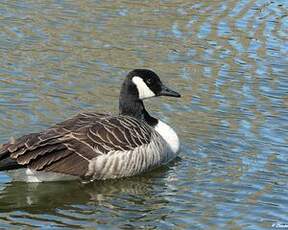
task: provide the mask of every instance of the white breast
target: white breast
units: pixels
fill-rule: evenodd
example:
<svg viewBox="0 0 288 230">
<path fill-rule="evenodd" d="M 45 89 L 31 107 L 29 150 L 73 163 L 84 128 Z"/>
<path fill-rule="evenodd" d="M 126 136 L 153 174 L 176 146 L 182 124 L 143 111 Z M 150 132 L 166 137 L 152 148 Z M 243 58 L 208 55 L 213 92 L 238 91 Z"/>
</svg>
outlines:
<svg viewBox="0 0 288 230">
<path fill-rule="evenodd" d="M 169 126 L 163 122 L 159 120 L 158 119 L 158 123 L 155 127 L 155 129 L 162 137 L 167 143 L 173 152 L 176 153 L 179 151 L 180 144 L 179 139 L 175 131 Z"/>
</svg>

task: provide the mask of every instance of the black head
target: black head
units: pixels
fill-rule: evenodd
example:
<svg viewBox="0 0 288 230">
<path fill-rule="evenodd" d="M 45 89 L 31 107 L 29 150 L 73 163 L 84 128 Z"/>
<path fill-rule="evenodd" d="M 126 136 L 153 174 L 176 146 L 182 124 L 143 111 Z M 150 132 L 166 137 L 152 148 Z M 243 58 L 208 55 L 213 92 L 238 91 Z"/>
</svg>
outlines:
<svg viewBox="0 0 288 230">
<path fill-rule="evenodd" d="M 181 97 L 181 95 L 165 86 L 161 81 L 158 75 L 152 71 L 147 69 L 135 69 L 128 74 L 124 83 L 124 84 L 128 84 L 128 88 L 124 87 L 129 91 L 128 93 L 135 95 L 137 95 L 140 100 L 146 99 L 151 97 L 160 96 Z"/>
</svg>

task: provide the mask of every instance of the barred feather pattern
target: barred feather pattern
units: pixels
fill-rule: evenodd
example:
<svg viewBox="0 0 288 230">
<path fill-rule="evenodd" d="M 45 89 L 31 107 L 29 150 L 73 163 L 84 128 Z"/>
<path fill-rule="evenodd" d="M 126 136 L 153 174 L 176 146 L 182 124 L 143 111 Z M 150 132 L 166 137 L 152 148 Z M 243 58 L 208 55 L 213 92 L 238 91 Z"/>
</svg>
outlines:
<svg viewBox="0 0 288 230">
<path fill-rule="evenodd" d="M 1 164 L 1 160 L 10 159 L 17 164 L 30 169 L 39 171 L 54 172 L 84 177 L 90 177 L 94 179 L 102 179 L 122 177 L 135 175 L 168 161 L 171 157 L 172 153 L 160 135 L 152 128 L 145 123 L 131 117 L 125 116 L 114 116 L 107 114 L 89 112 L 85 113 L 81 113 L 40 133 L 32 133 L 5 144 L 0 149 L 0 166 L 6 168 Z"/>
<path fill-rule="evenodd" d="M 89 164 L 89 169 L 86 176 L 91 177 L 94 179 L 110 179 L 124 177 L 133 176 L 157 167 L 168 162 L 175 157 L 175 154 L 169 147 L 158 133 L 153 132 L 151 138 L 151 142 L 137 147 L 128 151 L 112 151 L 105 155 L 100 156 L 92 159 Z"/>
</svg>

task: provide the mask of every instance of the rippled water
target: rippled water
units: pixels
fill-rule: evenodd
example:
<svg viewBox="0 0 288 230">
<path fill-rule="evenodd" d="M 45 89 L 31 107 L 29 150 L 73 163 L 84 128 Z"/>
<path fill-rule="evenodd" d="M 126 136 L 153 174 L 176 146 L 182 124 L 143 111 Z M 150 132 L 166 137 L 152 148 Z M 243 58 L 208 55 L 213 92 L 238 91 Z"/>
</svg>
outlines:
<svg viewBox="0 0 288 230">
<path fill-rule="evenodd" d="M 0 142 L 5 142 L 11 136 L 20 136 L 26 133 L 38 131 L 64 119 L 82 110 L 110 111 L 117 112 L 119 87 L 126 73 L 133 68 L 146 67 L 155 70 L 165 82 L 183 95 L 180 100 L 161 98 L 145 102 L 151 112 L 173 126 L 179 134 L 182 144 L 182 150 L 177 160 L 167 166 L 141 176 L 117 181 L 96 182 L 92 184 L 81 184 L 77 182 L 30 184 L 12 182 L 5 172 L 0 172 L 0 228 L 34 227 L 49 228 L 91 228 L 206 229 L 210 228 L 251 229 L 269 228 L 276 223 L 288 223 L 288 141 L 287 136 L 288 112 L 288 10 L 287 1 L 252 0 L 232 1 L 100 1 L 7 1 L 0 1 Z"/>
</svg>

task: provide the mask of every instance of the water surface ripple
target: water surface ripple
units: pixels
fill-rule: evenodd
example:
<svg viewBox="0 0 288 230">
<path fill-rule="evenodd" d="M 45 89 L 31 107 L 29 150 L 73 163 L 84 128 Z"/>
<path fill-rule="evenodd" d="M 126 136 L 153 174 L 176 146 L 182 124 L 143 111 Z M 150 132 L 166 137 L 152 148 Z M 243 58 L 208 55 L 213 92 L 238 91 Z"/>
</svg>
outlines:
<svg viewBox="0 0 288 230">
<path fill-rule="evenodd" d="M 165 82 L 183 95 L 182 100 L 159 98 L 146 103 L 153 114 L 174 126 L 182 141 L 182 150 L 178 159 L 167 166 L 141 176 L 117 181 L 96 182 L 92 184 L 81 184 L 77 182 L 30 184 L 12 182 L 6 173 L 0 172 L 0 228 L 65 228 L 184 229 L 266 229 L 277 223 L 288 223 L 287 177 L 288 173 L 288 141 L 287 136 L 288 108 L 288 8 L 287 1 L 252 0 L 230 1 L 86 1 L 22 1 L 2 0 L 0 6 L 0 142 L 5 142 L 11 136 L 17 137 L 29 132 L 39 131 L 82 110 L 109 111 L 117 113 L 119 87 L 127 71 L 141 67 L 154 69 Z"/>
</svg>

